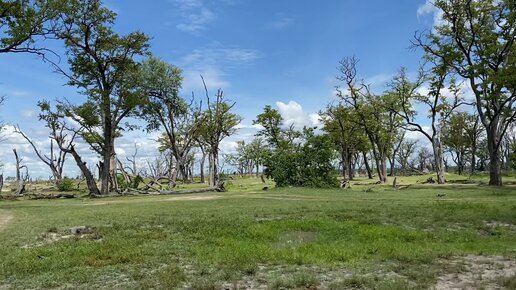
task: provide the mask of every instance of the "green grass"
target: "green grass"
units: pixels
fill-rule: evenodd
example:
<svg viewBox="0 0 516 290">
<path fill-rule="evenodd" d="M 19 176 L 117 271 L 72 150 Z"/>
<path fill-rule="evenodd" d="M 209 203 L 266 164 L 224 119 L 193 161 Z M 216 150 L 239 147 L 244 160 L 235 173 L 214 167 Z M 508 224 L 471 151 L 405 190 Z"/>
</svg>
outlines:
<svg viewBox="0 0 516 290">
<path fill-rule="evenodd" d="M 230 192 L 197 194 L 196 199 L 186 200 L 189 196 L 151 196 L 97 199 L 0 201 L 0 215 L 13 217 L 0 231 L 0 288 L 54 288 L 63 286 L 76 289 L 106 288 L 141 289 L 153 288 L 164 289 L 184 288 L 205 289 L 237 288 L 252 285 L 265 285 L 270 289 L 354 289 L 424 289 L 433 286 L 441 274 L 465 270 L 446 261 L 465 255 L 501 256 L 516 259 L 516 229 L 510 225 L 516 225 L 516 187 L 493 188 L 475 185 L 415 185 L 403 190 L 393 190 L 391 186 L 378 186 L 367 180 L 360 180 L 350 189 L 322 190 L 318 189 L 286 188 L 261 191 L 262 183 L 256 179 L 236 179 L 229 184 Z M 81 225 L 92 227 L 96 233 L 83 237 L 73 237 L 53 242 L 43 239 L 50 235 L 67 235 L 67 228 Z M 425 177 L 398 178 L 398 184 L 409 184 Z M 514 286 L 514 278 L 508 277 L 502 283 Z"/>
</svg>

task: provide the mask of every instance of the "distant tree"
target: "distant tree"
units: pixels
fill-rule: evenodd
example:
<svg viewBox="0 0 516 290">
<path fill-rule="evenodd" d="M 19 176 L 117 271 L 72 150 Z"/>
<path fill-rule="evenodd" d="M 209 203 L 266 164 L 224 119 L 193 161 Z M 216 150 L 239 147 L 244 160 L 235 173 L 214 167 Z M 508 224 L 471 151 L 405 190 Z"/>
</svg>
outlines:
<svg viewBox="0 0 516 290">
<path fill-rule="evenodd" d="M 263 129 L 259 130 L 256 136 L 265 138 L 265 140 L 269 143 L 269 147 L 274 150 L 279 148 L 291 146 L 295 140 L 297 138 L 302 134 L 296 130 L 293 123 L 289 125 L 285 124 L 283 118 L 280 113 L 276 109 L 272 109 L 270 105 L 266 105 L 264 109 L 263 113 L 259 114 L 253 122 L 253 125 L 259 125 L 263 126 Z"/>
<path fill-rule="evenodd" d="M 319 112 L 323 125 L 322 130 L 328 133 L 336 148 L 339 153 L 342 166 L 342 174 L 345 179 L 352 180 L 354 173 L 354 162 L 363 146 L 364 143 L 367 143 L 367 138 L 363 131 L 361 126 L 353 120 L 357 117 L 354 113 L 353 110 L 340 104 L 336 105 L 330 105 L 323 111 Z"/>
<path fill-rule="evenodd" d="M 140 75 L 139 79 L 142 83 L 142 87 L 149 99 L 147 103 L 142 107 L 141 115 L 147 122 L 147 130 L 151 131 L 160 129 L 164 129 L 163 142 L 163 146 L 168 147 L 177 163 L 178 173 L 180 173 L 183 181 L 187 182 L 187 176 L 188 158 L 192 149 L 195 145 L 196 135 L 200 125 L 198 119 L 200 115 L 200 106 L 195 104 L 193 99 L 189 102 L 179 96 L 179 90 L 181 87 L 182 78 L 180 69 L 157 58 L 151 57 L 143 62 L 140 68 Z M 177 174 L 174 174 L 173 179 L 174 184 Z"/>
<path fill-rule="evenodd" d="M 487 144 L 490 162 L 490 185 L 502 186 L 500 146 L 508 127 L 516 117 L 516 51 L 515 47 L 516 35 L 516 2 L 509 0 L 494 1 L 490 0 L 467 1 L 457 0 L 436 0 L 434 4 L 442 13 L 442 21 L 432 31 L 416 36 L 415 44 L 424 50 L 428 59 L 452 71 L 468 81 L 476 100 L 476 107 L 481 121 L 487 132 Z"/>
<path fill-rule="evenodd" d="M 236 103 L 230 103 L 224 99 L 223 91 L 219 89 L 217 92 L 214 101 L 210 97 L 206 85 L 203 80 L 207 101 L 207 108 L 203 111 L 199 117 L 200 126 L 198 132 L 203 143 L 207 145 L 207 150 L 209 153 L 209 186 L 217 186 L 220 178 L 219 165 L 220 144 L 222 140 L 236 132 L 236 126 L 241 122 L 241 117 L 235 114 L 231 111 Z"/>
<path fill-rule="evenodd" d="M 402 171 L 405 176 L 412 168 L 412 163 L 410 159 L 411 159 L 416 151 L 418 142 L 417 140 L 405 139 L 400 143 L 399 148 L 396 155 L 396 159 L 400 166 L 401 173 Z"/>
<path fill-rule="evenodd" d="M 83 129 L 82 127 L 76 127 L 66 123 L 65 118 L 64 109 L 59 104 L 54 108 L 47 102 L 44 101 L 40 103 L 41 112 L 39 116 L 40 120 L 44 120 L 46 122 L 46 126 L 50 129 L 52 133 L 50 138 L 54 139 L 55 143 L 63 153 L 72 155 L 75 161 L 86 181 L 89 192 L 91 196 L 96 196 L 100 195 L 100 191 L 97 185 L 89 166 L 83 160 L 79 153 L 75 149 L 74 141 L 77 135 L 80 135 Z M 66 140 L 67 135 L 69 135 L 69 144 Z M 62 165 L 60 170 L 62 174 Z"/>
<path fill-rule="evenodd" d="M 444 149 L 441 138 L 442 125 L 448 120 L 450 115 L 460 106 L 465 104 L 460 94 L 461 93 L 453 79 L 450 80 L 449 90 L 452 95 L 451 97 L 444 94 L 444 89 L 448 76 L 447 68 L 443 66 L 435 66 L 430 73 L 426 73 L 421 69 L 416 81 L 410 81 L 407 74 L 406 69 L 402 68 L 392 81 L 388 93 L 392 96 L 389 108 L 392 112 L 403 118 L 407 130 L 418 132 L 431 142 L 433 151 L 435 169 L 437 176 L 437 182 L 441 184 L 445 183 Z M 426 131 L 423 125 L 414 118 L 418 115 L 414 108 L 417 105 L 423 105 L 428 111 L 428 117 L 430 120 L 430 129 Z M 429 82 L 429 92 L 425 94 L 417 92 L 425 82 Z"/>
<path fill-rule="evenodd" d="M 111 28 L 116 17 L 115 13 L 103 7 L 101 0 L 71 0 L 66 2 L 65 12 L 62 17 L 64 27 L 57 33 L 57 37 L 64 40 L 70 68 L 70 73 L 58 67 L 56 68 L 69 79 L 68 84 L 76 87 L 87 96 L 87 101 L 80 105 L 73 105 L 67 101 L 61 103 L 68 117 L 74 118 L 85 129 L 81 133 L 82 137 L 91 145 L 95 144 L 102 158 L 102 165 L 100 169 L 101 194 L 105 195 L 109 193 L 110 189 L 116 189 L 116 166 L 115 139 L 123 128 L 132 129 L 121 122 L 126 118 L 135 114 L 135 109 L 146 101 L 133 80 L 138 71 L 138 64 L 135 59 L 147 55 L 148 43 L 148 37 L 140 32 L 133 32 L 125 36 L 117 35 Z"/>
<path fill-rule="evenodd" d="M 305 129 L 302 137 L 303 141 L 301 145 L 281 148 L 272 153 L 268 166 L 268 172 L 278 187 L 290 186 L 311 187 L 334 187 L 338 186 L 335 169 L 332 164 L 334 157 L 334 153 L 332 141 L 328 135 L 315 135 L 311 129 Z"/>
<path fill-rule="evenodd" d="M 67 152 L 71 147 L 77 134 L 70 134 L 64 127 L 59 124 L 58 120 L 55 119 L 56 115 L 49 115 L 45 113 L 50 109 L 50 105 L 47 101 L 42 101 L 37 104 L 41 109 L 43 113 L 40 116 L 40 120 L 44 121 L 46 126 L 50 131 L 49 137 L 50 139 L 50 147 L 47 154 L 44 153 L 37 147 L 35 142 L 30 138 L 18 127 L 15 128 L 15 132 L 22 136 L 31 146 L 39 159 L 49 168 L 52 173 L 52 175 L 57 186 L 60 184 L 63 178 L 63 173 L 64 165 L 66 160 Z"/>
<path fill-rule="evenodd" d="M 371 93 L 368 85 L 357 80 L 357 69 L 358 59 L 352 57 L 341 60 L 338 69 L 340 73 L 337 79 L 345 83 L 345 89 L 337 88 L 337 95 L 344 101 L 346 105 L 353 109 L 356 116 L 355 122 L 360 125 L 366 134 L 370 144 L 373 158 L 375 162 L 379 180 L 383 183 L 387 183 L 387 159 L 393 147 L 400 123 L 398 118 L 391 112 L 385 109 L 388 96 L 377 96 Z"/>
</svg>

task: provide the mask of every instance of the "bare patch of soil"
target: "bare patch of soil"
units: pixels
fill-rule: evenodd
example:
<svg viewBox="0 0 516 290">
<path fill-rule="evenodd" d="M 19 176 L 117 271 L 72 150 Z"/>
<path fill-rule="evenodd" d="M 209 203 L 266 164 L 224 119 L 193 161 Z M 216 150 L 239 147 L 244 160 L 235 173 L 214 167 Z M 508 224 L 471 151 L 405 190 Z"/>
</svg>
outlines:
<svg viewBox="0 0 516 290">
<path fill-rule="evenodd" d="M 467 256 L 458 258 L 445 262 L 454 265 L 460 266 L 461 270 L 456 273 L 450 273 L 439 277 L 435 286 L 435 289 L 449 290 L 454 289 L 503 289 L 503 281 L 508 278 L 516 275 L 516 260 L 512 260 L 497 256 L 481 256 L 469 255 Z"/>
<path fill-rule="evenodd" d="M 32 248 L 44 246 L 50 244 L 64 240 L 85 240 L 83 239 L 92 240 L 102 240 L 100 235 L 95 228 L 86 226 L 76 226 L 60 232 L 54 231 L 44 233 L 38 238 L 38 242 L 31 244 L 24 245 L 22 248 Z"/>
<path fill-rule="evenodd" d="M 13 219 L 14 218 L 13 215 L 6 213 L 0 213 L 0 232 L 4 230 L 7 226 Z"/>
</svg>

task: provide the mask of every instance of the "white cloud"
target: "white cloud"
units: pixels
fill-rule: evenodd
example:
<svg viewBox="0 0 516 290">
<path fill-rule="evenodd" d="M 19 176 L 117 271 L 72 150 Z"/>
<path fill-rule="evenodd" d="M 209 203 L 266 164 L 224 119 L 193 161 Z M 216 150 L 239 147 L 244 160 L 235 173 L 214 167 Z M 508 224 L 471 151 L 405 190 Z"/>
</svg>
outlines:
<svg viewBox="0 0 516 290">
<path fill-rule="evenodd" d="M 177 24 L 176 28 L 184 32 L 192 33 L 193 34 L 197 34 L 206 29 L 207 25 L 216 19 L 216 15 L 204 4 L 202 0 L 173 0 L 173 2 L 180 13 L 181 23 Z"/>
<path fill-rule="evenodd" d="M 209 90 L 215 90 L 219 88 L 227 88 L 232 85 L 226 78 L 228 74 L 227 71 L 236 67 L 240 67 L 251 64 L 261 57 L 259 52 L 255 50 L 235 47 L 224 47 L 218 43 L 214 43 L 205 48 L 196 49 L 191 52 L 180 59 L 179 64 L 184 69 L 183 78 L 184 76 L 183 89 L 187 91 L 194 91 L 198 89 L 202 89 L 202 83 L 200 75 L 202 75 Z"/>
<path fill-rule="evenodd" d="M 320 117 L 316 114 L 308 114 L 304 112 L 302 106 L 298 103 L 292 100 L 287 103 L 284 103 L 280 101 L 276 102 L 277 107 L 279 112 L 283 117 L 285 126 L 290 126 L 292 123 L 296 129 L 301 129 L 305 126 L 317 126 L 320 122 Z"/>
<path fill-rule="evenodd" d="M 426 18 L 428 16 L 432 16 L 433 20 L 432 27 L 435 27 L 443 24 L 443 12 L 434 5 L 434 1 L 432 0 L 426 0 L 426 2 L 418 7 L 417 12 L 417 16 L 419 20 Z"/>
</svg>

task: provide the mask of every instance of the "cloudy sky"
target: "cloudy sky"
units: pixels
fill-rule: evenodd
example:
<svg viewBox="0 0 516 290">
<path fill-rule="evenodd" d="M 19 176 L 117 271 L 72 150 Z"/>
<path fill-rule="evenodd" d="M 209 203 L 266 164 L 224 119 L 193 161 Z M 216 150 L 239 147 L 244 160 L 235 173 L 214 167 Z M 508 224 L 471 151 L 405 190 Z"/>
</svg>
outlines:
<svg viewBox="0 0 516 290">
<path fill-rule="evenodd" d="M 105 5 L 119 14 L 114 29 L 122 34 L 137 30 L 143 31 L 151 37 L 151 52 L 158 57 L 184 69 L 183 95 L 189 96 L 193 93 L 199 97 L 203 95 L 202 84 L 199 75 L 203 75 L 211 92 L 221 87 L 228 98 L 236 102 L 235 111 L 244 118 L 238 134 L 226 140 L 222 149 L 229 153 L 237 139 L 250 139 L 257 129 L 251 123 L 267 103 L 277 108 L 288 122 L 292 122 L 299 126 L 317 124 L 317 111 L 334 100 L 334 87 L 339 84 L 335 79 L 339 60 L 349 55 L 360 58 L 359 74 L 378 91 L 382 91 L 391 77 L 403 66 L 411 72 L 415 72 L 421 60 L 421 52 L 409 49 L 411 39 L 415 32 L 430 29 L 439 16 L 432 5 L 424 0 L 362 0 L 326 0 L 322 1 L 306 0 L 259 1 L 249 0 L 158 0 L 146 2 L 136 1 L 108 0 Z M 48 145 L 47 132 L 38 119 L 37 101 L 41 99 L 53 100 L 59 98 L 78 100 L 83 98 L 75 89 L 66 86 L 66 80 L 35 56 L 19 54 L 0 54 L 0 94 L 8 98 L 0 110 L 3 123 L 17 125 L 44 150 Z M 0 149 L 0 160 L 3 164 L 4 176 L 14 175 L 14 158 L 11 150 L 16 147 L 34 177 L 48 177 L 50 173 L 37 158 L 28 144 L 12 131 L 12 126 L 7 126 Z M 132 154 L 135 144 L 139 147 L 140 163 L 156 154 L 155 140 L 158 134 L 135 131 L 127 134 L 117 141 L 117 151 L 121 157 Z M 71 177 L 77 175 L 76 166 L 70 158 L 67 171 Z M 85 144 L 79 143 L 78 149 L 86 154 L 89 150 Z M 96 157 L 90 154 L 86 159 L 91 163 Z"/>
</svg>

